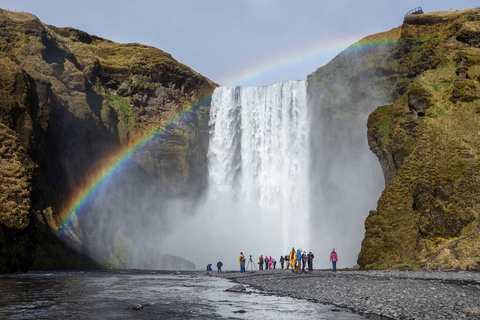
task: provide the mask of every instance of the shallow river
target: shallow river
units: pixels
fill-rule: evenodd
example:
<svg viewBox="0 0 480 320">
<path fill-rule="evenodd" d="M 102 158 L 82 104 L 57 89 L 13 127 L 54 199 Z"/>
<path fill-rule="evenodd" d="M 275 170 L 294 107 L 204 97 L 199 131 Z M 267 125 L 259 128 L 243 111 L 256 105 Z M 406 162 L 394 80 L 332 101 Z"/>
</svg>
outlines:
<svg viewBox="0 0 480 320">
<path fill-rule="evenodd" d="M 202 272 L 130 271 L 75 271 L 18 273 L 0 275 L 0 319 L 192 319 L 210 319 L 215 318 L 240 319 L 366 319 L 359 315 L 333 307 L 311 302 L 283 297 L 264 295 L 248 287 L 247 293 L 224 292 L 235 284 L 225 279 L 206 275 Z"/>
</svg>

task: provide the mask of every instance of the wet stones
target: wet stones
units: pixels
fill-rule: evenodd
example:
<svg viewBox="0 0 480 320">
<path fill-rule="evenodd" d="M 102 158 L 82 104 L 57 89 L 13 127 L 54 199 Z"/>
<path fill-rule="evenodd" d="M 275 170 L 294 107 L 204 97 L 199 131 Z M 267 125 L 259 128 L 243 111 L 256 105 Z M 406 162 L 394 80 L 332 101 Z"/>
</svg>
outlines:
<svg viewBox="0 0 480 320">
<path fill-rule="evenodd" d="M 236 285 L 230 288 L 225 290 L 227 292 L 245 292 L 246 290 L 246 288 L 241 284 L 237 285 Z"/>
<path fill-rule="evenodd" d="M 334 273 L 330 271 L 315 271 L 310 274 L 292 274 L 279 269 L 274 272 L 267 274 L 252 274 L 241 278 L 242 283 L 276 296 L 285 296 L 333 305 L 334 309 L 345 308 L 368 317 L 379 316 L 393 319 L 480 319 L 480 311 L 478 304 L 480 297 L 480 273 L 460 271 L 451 272 L 411 271 L 388 270 L 378 271 L 338 271 Z M 235 281 L 241 279 L 230 277 Z"/>
</svg>

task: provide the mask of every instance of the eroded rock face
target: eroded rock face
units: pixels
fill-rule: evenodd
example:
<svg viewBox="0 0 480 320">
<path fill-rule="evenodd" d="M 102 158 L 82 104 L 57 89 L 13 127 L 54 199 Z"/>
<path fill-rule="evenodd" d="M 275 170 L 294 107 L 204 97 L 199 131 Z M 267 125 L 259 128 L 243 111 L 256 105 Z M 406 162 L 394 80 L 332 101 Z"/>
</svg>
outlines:
<svg viewBox="0 0 480 320">
<path fill-rule="evenodd" d="M 144 155 L 136 159 L 143 172 L 147 172 L 152 180 L 159 180 L 169 196 L 198 196 L 207 179 L 208 120 L 209 96 L 217 85 L 174 59 L 167 53 L 155 48 L 138 44 L 119 44 L 70 28 L 59 28 L 47 25 L 31 14 L 0 10 L 0 22 L 4 31 L 0 36 L 0 124 L 13 131 L 28 160 L 34 163 L 32 177 L 27 183 L 29 203 L 25 213 L 12 220 L 0 220 L 3 231 L 0 241 L 12 241 L 5 238 L 22 230 L 32 229 L 41 233 L 39 238 L 43 245 L 39 250 L 44 256 L 44 262 L 34 264 L 38 267 L 49 265 L 61 268 L 61 264 L 48 264 L 48 260 L 62 261 L 75 260 L 47 255 L 58 245 L 45 221 L 34 217 L 33 212 L 44 212 L 50 207 L 53 214 L 53 225 L 60 222 L 61 209 L 76 190 L 86 183 L 85 179 L 99 168 L 112 153 L 131 146 L 178 115 L 200 99 L 204 102 L 185 118 Z M 30 259 L 13 265 L 22 265 L 23 270 L 32 264 Z M 12 216 L 16 209 L 11 205 L 6 214 Z"/>
<path fill-rule="evenodd" d="M 473 27 L 473 25 L 465 25 L 460 28 L 456 35 L 456 40 L 467 44 L 471 46 L 472 47 L 478 48 L 480 45 L 480 35 L 477 28 Z"/>
<path fill-rule="evenodd" d="M 468 77 L 468 70 L 469 68 L 465 66 L 464 66 L 457 68 L 455 72 L 459 80 L 460 79 L 467 79 Z"/>
<path fill-rule="evenodd" d="M 8 128 L 4 125 L 0 123 L 0 272 L 6 272 L 19 270 L 26 271 L 34 261 L 37 236 L 36 231 L 31 220 L 31 177 L 33 170 L 33 164 L 26 154 L 24 149 L 19 142 L 16 132 Z"/>
<path fill-rule="evenodd" d="M 423 238 L 434 239 L 438 237 L 445 238 L 449 238 L 458 237 L 461 233 L 464 227 L 475 220 L 475 215 L 469 210 L 464 210 L 466 207 L 455 193 L 455 187 L 451 181 L 438 181 L 429 186 L 417 185 L 414 190 L 413 197 L 414 197 L 413 206 L 414 211 L 420 213 L 419 222 L 419 230 Z M 447 209 L 454 206 L 462 210 L 454 211 Z"/>
<path fill-rule="evenodd" d="M 418 94 L 413 93 L 408 95 L 408 104 L 413 113 L 413 118 L 416 119 L 419 117 L 423 117 L 425 114 L 427 109 L 428 103 L 428 101 L 422 96 Z"/>
<path fill-rule="evenodd" d="M 383 169 L 387 185 L 377 204 L 377 209 L 371 211 L 365 222 L 366 231 L 358 261 L 363 268 L 395 268 L 405 264 L 413 268 L 457 268 L 474 270 L 479 263 L 480 244 L 478 199 L 473 195 L 480 193 L 480 168 L 477 163 L 480 156 L 478 128 L 480 122 L 479 87 L 480 53 L 472 49 L 476 44 L 475 36 L 466 31 L 480 28 L 480 12 L 477 8 L 462 12 L 449 14 L 437 19 L 431 19 L 427 16 L 415 21 L 405 21 L 399 48 L 410 54 L 402 56 L 401 62 L 411 70 L 405 92 L 395 103 L 377 108 L 370 116 L 367 123 L 369 147 L 378 157 Z M 430 34 L 434 30 L 442 35 L 433 42 L 426 41 L 417 47 L 417 39 L 422 34 Z M 428 54 L 441 60 L 442 68 L 436 68 L 428 63 Z M 422 57 L 428 52 L 427 59 L 412 59 L 413 56 Z"/>
</svg>

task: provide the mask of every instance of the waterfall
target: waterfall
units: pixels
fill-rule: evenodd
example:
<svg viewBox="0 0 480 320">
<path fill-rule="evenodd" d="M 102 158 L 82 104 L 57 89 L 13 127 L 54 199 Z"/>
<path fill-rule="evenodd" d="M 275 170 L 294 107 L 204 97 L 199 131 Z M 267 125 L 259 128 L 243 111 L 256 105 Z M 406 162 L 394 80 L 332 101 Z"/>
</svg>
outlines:
<svg viewBox="0 0 480 320">
<path fill-rule="evenodd" d="M 309 128 L 306 98 L 306 81 L 289 81 L 266 87 L 218 87 L 213 94 L 211 110 L 211 133 L 208 157 L 210 194 L 214 197 L 219 196 L 229 198 L 241 207 L 247 204 L 258 205 L 261 215 L 283 235 L 275 242 L 279 245 L 276 252 L 286 252 L 293 246 L 306 246 L 309 237 L 307 225 L 309 209 L 308 171 L 309 155 Z M 258 214 L 244 209 L 241 214 L 254 223 L 259 220 Z"/>
<path fill-rule="evenodd" d="M 215 89 L 212 99 L 210 114 L 210 140 L 208 156 L 209 186 L 202 204 L 191 209 L 191 214 L 183 215 L 185 208 L 172 208 L 172 212 L 178 212 L 174 221 L 169 221 L 173 231 L 158 243 L 162 251 L 187 258 L 200 267 L 222 260 L 225 269 L 238 269 L 237 259 L 240 252 L 244 253 L 248 259 L 250 254 L 255 265 L 260 255 L 270 255 L 278 261 L 281 255 L 286 255 L 292 247 L 309 249 L 309 222 L 309 134 L 310 128 L 306 98 L 306 81 L 289 81 L 266 87 L 222 87 Z"/>
<path fill-rule="evenodd" d="M 161 241 L 162 252 L 183 256 L 200 267 L 221 260 L 226 270 L 238 270 L 237 258 L 240 252 L 252 257 L 254 265 L 260 255 L 270 255 L 276 259 L 288 253 L 292 247 L 304 249 L 315 253 L 314 268 L 330 268 L 329 253 L 335 246 L 341 259 L 340 268 L 355 266 L 364 231 L 363 224 L 369 210 L 373 209 L 380 193 L 384 188 L 382 173 L 377 160 L 368 148 L 365 124 L 369 111 L 346 111 L 343 117 L 336 120 L 326 116 L 324 110 L 317 100 L 307 97 L 307 81 L 289 81 L 266 87 L 219 87 L 213 93 L 210 114 L 210 138 L 208 155 L 209 187 L 201 204 L 189 209 L 182 202 L 171 210 L 176 220 L 168 222 L 174 231 Z M 378 105 L 383 101 L 374 101 L 371 105 Z"/>
</svg>

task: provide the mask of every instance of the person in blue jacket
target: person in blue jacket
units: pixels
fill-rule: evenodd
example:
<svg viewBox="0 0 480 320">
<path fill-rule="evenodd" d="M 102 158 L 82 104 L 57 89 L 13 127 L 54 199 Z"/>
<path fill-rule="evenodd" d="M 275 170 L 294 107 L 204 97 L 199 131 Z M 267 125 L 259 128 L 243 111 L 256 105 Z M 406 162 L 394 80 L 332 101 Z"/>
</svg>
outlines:
<svg viewBox="0 0 480 320">
<path fill-rule="evenodd" d="M 297 263 L 297 267 L 296 271 L 300 272 L 301 270 L 301 266 L 302 254 L 302 250 L 300 249 L 298 249 L 296 255 Z"/>
</svg>

